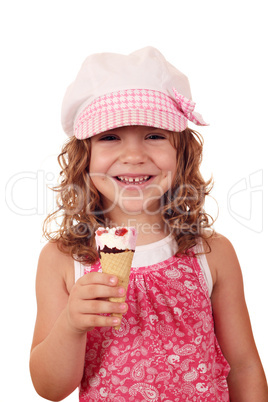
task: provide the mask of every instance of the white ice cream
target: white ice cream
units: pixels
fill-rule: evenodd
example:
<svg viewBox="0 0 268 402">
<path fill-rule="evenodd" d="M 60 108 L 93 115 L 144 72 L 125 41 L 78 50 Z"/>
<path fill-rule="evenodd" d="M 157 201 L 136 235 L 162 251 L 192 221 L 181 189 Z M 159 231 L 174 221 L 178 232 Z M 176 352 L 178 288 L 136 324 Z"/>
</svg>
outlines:
<svg viewBox="0 0 268 402">
<path fill-rule="evenodd" d="M 137 234 L 135 227 L 123 227 L 109 228 L 99 227 L 95 234 L 96 245 L 98 249 L 102 250 L 105 246 L 109 248 L 115 248 L 119 250 L 135 250 Z M 126 229 L 127 231 L 126 233 L 122 234 Z"/>
</svg>

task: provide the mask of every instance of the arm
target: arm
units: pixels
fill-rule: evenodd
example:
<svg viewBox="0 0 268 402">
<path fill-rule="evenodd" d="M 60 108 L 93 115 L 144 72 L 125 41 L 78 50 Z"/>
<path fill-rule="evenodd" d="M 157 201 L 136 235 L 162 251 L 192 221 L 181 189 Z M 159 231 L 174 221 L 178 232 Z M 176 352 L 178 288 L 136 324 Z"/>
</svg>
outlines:
<svg viewBox="0 0 268 402">
<path fill-rule="evenodd" d="M 33 383 L 38 393 L 44 398 L 55 401 L 61 400 L 68 396 L 80 383 L 83 373 L 87 332 L 96 326 L 115 326 L 114 317 L 99 316 L 100 313 L 126 312 L 120 308 L 120 303 L 111 303 L 103 298 L 122 296 L 117 285 L 117 277 L 111 282 L 112 275 L 97 273 L 90 273 L 82 277 L 72 287 L 69 294 L 66 287 L 66 277 L 73 272 L 73 259 L 66 256 L 58 250 L 56 244 L 47 244 L 41 252 L 38 265 L 36 283 L 37 305 L 37 317 L 30 358 L 30 369 Z"/>
<path fill-rule="evenodd" d="M 216 335 L 223 353 L 231 367 L 230 373 L 228 377 L 228 382 L 230 393 L 230 398 L 232 402 L 268 402 L 268 391 L 266 379 L 254 340 L 247 308 L 244 295 L 243 283 L 241 271 L 237 257 L 232 245 L 226 238 L 220 235 L 216 235 L 210 242 L 211 249 L 211 253 L 207 255 L 208 262 L 211 268 L 214 282 L 214 287 L 212 295 L 212 303 L 215 325 Z"/>
</svg>

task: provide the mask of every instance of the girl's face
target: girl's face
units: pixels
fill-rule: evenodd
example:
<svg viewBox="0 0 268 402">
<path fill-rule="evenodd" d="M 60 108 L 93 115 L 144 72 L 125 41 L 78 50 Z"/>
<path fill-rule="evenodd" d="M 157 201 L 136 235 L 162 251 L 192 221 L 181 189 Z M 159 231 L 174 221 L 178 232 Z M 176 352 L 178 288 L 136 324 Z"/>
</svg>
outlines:
<svg viewBox="0 0 268 402">
<path fill-rule="evenodd" d="M 142 126 L 128 126 L 114 129 L 97 135 L 91 138 L 91 158 L 89 167 L 91 178 L 95 186 L 101 195 L 104 209 L 104 214 L 108 214 L 111 218 L 115 217 L 119 210 L 125 214 L 134 215 L 145 213 L 152 215 L 160 212 L 159 208 L 161 196 L 170 188 L 176 169 L 176 149 L 171 145 L 169 131 Z"/>
</svg>

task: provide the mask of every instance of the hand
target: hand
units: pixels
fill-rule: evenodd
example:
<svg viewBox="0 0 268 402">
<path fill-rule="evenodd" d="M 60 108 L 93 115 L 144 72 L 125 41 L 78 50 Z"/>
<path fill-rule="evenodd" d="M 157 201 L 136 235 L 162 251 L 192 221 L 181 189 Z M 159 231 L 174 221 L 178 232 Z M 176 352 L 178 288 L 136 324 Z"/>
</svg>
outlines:
<svg viewBox="0 0 268 402">
<path fill-rule="evenodd" d="M 98 272 L 92 272 L 85 275 L 78 280 L 73 287 L 70 293 L 67 308 L 67 312 L 68 322 L 71 329 L 77 332 L 82 333 L 89 331 L 96 327 L 115 326 L 119 325 L 121 320 L 117 317 L 105 316 L 99 314 L 124 313 L 127 311 L 127 305 L 124 303 L 111 302 L 107 299 L 111 297 L 121 297 L 125 295 L 126 291 L 123 287 L 117 287 L 118 277 Z"/>
</svg>

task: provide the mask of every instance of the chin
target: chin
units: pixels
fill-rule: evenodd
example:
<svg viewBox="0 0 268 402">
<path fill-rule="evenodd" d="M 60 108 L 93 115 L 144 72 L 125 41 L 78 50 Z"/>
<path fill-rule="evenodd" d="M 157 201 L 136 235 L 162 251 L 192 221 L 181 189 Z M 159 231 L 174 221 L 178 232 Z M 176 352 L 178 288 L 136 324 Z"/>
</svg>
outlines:
<svg viewBox="0 0 268 402">
<path fill-rule="evenodd" d="M 123 213 L 128 214 L 135 215 L 139 215 L 144 211 L 144 207 L 142 202 L 138 201 L 126 201 L 121 203 L 120 204 L 120 208 Z"/>
<path fill-rule="evenodd" d="M 159 214 L 160 210 L 159 205 L 150 205 L 148 202 L 139 200 L 135 200 L 129 201 L 131 200 L 125 200 L 120 204 L 120 208 L 123 213 L 131 215 L 137 215 L 146 214 L 150 215 Z"/>
</svg>

